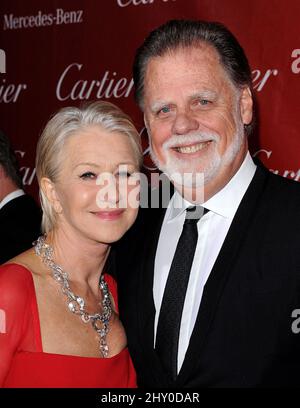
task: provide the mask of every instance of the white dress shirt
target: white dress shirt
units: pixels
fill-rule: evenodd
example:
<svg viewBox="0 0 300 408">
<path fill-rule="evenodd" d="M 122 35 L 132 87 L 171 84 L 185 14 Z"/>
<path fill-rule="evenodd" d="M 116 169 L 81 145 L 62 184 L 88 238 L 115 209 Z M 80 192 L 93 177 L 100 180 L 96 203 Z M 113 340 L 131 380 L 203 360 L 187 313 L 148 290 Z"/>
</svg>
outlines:
<svg viewBox="0 0 300 408">
<path fill-rule="evenodd" d="M 25 193 L 22 189 L 18 189 L 10 193 L 6 196 L 4 198 L 1 202 L 0 200 L 0 209 L 6 204 L 16 198 L 20 196 L 25 195 Z"/>
<path fill-rule="evenodd" d="M 226 186 L 202 205 L 210 211 L 203 216 L 197 224 L 198 230 L 198 240 L 191 271 L 184 305 L 180 329 L 178 352 L 178 373 L 181 368 L 198 313 L 204 287 L 219 253 L 237 209 L 255 173 L 256 167 L 248 151 L 242 164 L 237 172 Z M 167 279 L 178 241 L 182 231 L 186 213 L 186 208 L 193 205 L 184 199 L 176 190 L 166 211 L 160 234 L 155 260 L 153 293 L 156 312 L 154 332 L 154 345 L 155 345 L 158 320 L 163 295 Z"/>
</svg>

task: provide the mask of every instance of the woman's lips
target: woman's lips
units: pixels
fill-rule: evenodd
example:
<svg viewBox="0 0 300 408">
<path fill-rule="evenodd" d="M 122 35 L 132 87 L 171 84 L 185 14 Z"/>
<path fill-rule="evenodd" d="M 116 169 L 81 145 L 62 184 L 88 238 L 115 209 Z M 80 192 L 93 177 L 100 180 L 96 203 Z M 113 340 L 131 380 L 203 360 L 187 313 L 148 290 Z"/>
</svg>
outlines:
<svg viewBox="0 0 300 408">
<path fill-rule="evenodd" d="M 118 219 L 123 214 L 125 210 L 123 209 L 118 209 L 116 210 L 103 210 L 95 212 L 93 212 L 94 215 L 101 219 L 110 221 Z"/>
</svg>

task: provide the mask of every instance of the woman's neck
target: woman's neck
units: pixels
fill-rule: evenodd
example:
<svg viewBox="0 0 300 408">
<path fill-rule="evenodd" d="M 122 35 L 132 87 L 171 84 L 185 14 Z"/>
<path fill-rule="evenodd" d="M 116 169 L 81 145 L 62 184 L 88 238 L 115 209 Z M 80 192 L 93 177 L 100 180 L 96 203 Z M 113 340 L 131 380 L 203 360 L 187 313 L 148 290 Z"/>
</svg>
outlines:
<svg viewBox="0 0 300 408">
<path fill-rule="evenodd" d="M 83 236 L 76 235 L 62 229 L 56 229 L 47 234 L 47 238 L 46 240 L 53 248 L 54 252 L 53 256 L 55 263 L 61 266 L 68 275 L 70 281 L 81 283 L 86 283 L 90 285 L 97 284 L 101 275 L 111 247 L 108 244 L 100 243 Z"/>
</svg>

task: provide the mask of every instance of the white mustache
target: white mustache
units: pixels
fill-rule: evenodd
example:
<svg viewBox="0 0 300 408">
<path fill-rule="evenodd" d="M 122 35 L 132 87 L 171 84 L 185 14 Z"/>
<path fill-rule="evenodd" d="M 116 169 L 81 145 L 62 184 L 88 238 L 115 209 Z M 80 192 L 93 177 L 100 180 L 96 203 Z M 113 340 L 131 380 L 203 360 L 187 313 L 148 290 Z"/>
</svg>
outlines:
<svg viewBox="0 0 300 408">
<path fill-rule="evenodd" d="M 167 141 L 163 143 L 162 149 L 167 150 L 174 147 L 185 146 L 188 144 L 194 144 L 212 141 L 218 142 L 220 138 L 218 134 L 209 132 L 197 132 L 199 133 L 184 135 L 174 135 L 170 137 Z"/>
</svg>

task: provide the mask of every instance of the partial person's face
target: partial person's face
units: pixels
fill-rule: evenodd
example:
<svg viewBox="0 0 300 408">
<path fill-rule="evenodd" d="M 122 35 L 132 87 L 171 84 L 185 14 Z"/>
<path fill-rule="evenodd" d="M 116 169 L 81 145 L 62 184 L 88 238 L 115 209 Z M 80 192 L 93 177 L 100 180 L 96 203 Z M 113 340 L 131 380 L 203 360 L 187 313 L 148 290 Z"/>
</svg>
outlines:
<svg viewBox="0 0 300 408">
<path fill-rule="evenodd" d="M 180 178 L 171 176 L 175 173 L 193 173 L 192 178 L 186 179 L 187 187 L 198 188 L 203 186 L 203 179 L 197 180 L 194 176 L 198 173 L 203 173 L 204 177 L 205 199 L 219 191 L 231 178 L 239 168 L 247 152 L 247 140 L 244 134 L 243 125 L 252 122 L 252 98 L 248 88 L 240 91 L 233 86 L 219 61 L 219 57 L 217 53 L 211 46 L 204 44 L 199 46 L 176 50 L 163 56 L 150 59 L 145 73 L 144 90 L 144 107 L 145 123 L 149 133 L 152 156 L 154 161 L 174 182 L 175 186 L 180 185 Z"/>
<path fill-rule="evenodd" d="M 67 140 L 63 149 L 61 167 L 58 180 L 54 185 L 53 195 L 54 207 L 58 215 L 57 227 L 91 240 L 103 243 L 111 243 L 119 239 L 129 228 L 133 223 L 137 214 L 137 208 L 131 207 L 128 202 L 128 196 L 133 190 L 137 191 L 137 183 L 133 183 L 131 174 L 138 171 L 138 162 L 129 138 L 124 134 L 116 132 L 112 133 L 95 126 L 91 126 L 85 130 L 78 132 Z M 109 181 L 115 181 L 115 184 L 108 186 Z M 99 186 L 99 179 L 103 180 L 103 184 Z M 102 194 L 104 188 L 108 194 Z M 103 179 L 104 174 L 109 177 Z"/>
</svg>

